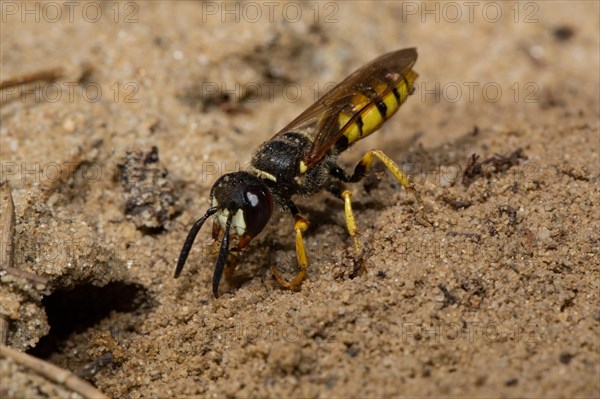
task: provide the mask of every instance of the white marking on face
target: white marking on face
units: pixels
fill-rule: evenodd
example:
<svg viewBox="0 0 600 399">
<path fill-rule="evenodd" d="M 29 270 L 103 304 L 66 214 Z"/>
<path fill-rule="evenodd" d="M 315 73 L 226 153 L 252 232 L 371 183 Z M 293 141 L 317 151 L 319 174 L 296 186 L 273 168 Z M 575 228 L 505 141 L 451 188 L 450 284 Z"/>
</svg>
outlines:
<svg viewBox="0 0 600 399">
<path fill-rule="evenodd" d="M 243 212 L 240 208 L 232 217 L 231 226 L 231 232 L 241 236 L 245 233 L 246 227 Z M 229 216 L 229 210 L 224 209 L 218 211 L 216 216 L 218 222 L 224 231 L 226 226 L 227 220 Z"/>
<path fill-rule="evenodd" d="M 232 228 L 234 228 L 235 229 L 238 236 L 242 236 L 245 232 L 246 230 L 246 226 L 243 212 L 240 208 L 233 217 L 232 222 Z"/>
<path fill-rule="evenodd" d="M 228 216 L 229 216 L 229 211 L 226 209 L 222 209 L 224 210 L 219 210 L 216 215 L 216 218 L 218 222 L 223 229 L 225 229 Z"/>
</svg>

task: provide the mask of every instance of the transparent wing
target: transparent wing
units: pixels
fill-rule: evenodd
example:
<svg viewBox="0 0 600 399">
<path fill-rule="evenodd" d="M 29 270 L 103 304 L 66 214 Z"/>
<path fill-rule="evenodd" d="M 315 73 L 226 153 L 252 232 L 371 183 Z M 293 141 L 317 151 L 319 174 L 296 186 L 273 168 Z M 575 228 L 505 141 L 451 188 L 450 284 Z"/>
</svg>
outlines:
<svg viewBox="0 0 600 399">
<path fill-rule="evenodd" d="M 354 116 L 360 114 L 361 110 L 370 105 L 374 101 L 386 94 L 377 91 L 375 88 L 384 84 L 389 92 L 404 79 L 405 73 L 411 69 L 417 58 L 416 48 L 410 48 L 384 54 L 365 65 L 354 72 L 328 92 L 274 136 L 274 138 L 282 134 L 293 131 L 303 131 L 313 137 L 313 144 L 310 152 L 304 161 L 309 168 L 319 161 L 344 133 L 344 127 L 352 121 Z M 339 117 L 341 113 L 352 115 L 345 124 L 341 124 Z M 357 97 L 362 97 L 363 101 L 356 101 Z"/>
</svg>

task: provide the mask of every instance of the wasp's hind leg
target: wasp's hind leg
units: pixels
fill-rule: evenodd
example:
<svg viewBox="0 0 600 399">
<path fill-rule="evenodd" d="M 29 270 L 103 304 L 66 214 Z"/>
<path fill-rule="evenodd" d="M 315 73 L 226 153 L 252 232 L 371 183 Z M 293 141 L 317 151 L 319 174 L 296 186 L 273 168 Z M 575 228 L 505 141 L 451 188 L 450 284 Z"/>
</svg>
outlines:
<svg viewBox="0 0 600 399">
<path fill-rule="evenodd" d="M 397 164 L 380 150 L 371 150 L 367 152 L 356 166 L 352 175 L 348 175 L 343 169 L 336 165 L 331 171 L 333 176 L 344 182 L 358 182 L 368 173 L 372 165 L 374 158 L 379 159 L 390 171 L 401 185 L 415 196 L 419 205 L 422 205 L 422 201 L 418 193 L 411 182 L 409 178 L 400 168 Z"/>
<path fill-rule="evenodd" d="M 303 241 L 303 234 L 308 228 L 310 222 L 299 215 L 299 212 L 295 204 L 290 203 L 289 207 L 295 219 L 294 227 L 295 235 L 296 252 L 297 262 L 301 270 L 297 274 L 292 281 L 287 281 L 279 272 L 273 264 L 272 268 L 272 272 L 279 284 L 288 289 L 298 291 L 306 275 L 308 264 L 306 253 Z"/>
<path fill-rule="evenodd" d="M 366 270 L 363 259 L 364 254 L 358 239 L 360 235 L 360 233 L 356 224 L 352 207 L 352 195 L 350 191 L 346 189 L 342 189 L 334 184 L 332 184 L 326 189 L 331 193 L 344 201 L 344 209 L 347 229 L 349 234 L 352 238 L 354 240 L 356 257 L 355 259 L 359 262 L 360 270 L 363 274 Z"/>
<path fill-rule="evenodd" d="M 332 176 L 343 182 L 350 183 L 357 182 L 364 178 L 371 168 L 374 158 L 378 159 L 389 169 L 400 184 L 408 191 L 412 192 L 415 196 L 419 204 L 422 204 L 421 200 L 409 178 L 398 166 L 395 162 L 388 157 L 380 150 L 370 150 L 365 154 L 361 160 L 356 166 L 352 175 L 348 175 L 343 169 L 336 165 L 332 168 L 331 172 Z M 362 272 L 367 271 L 362 260 L 363 255 L 360 244 L 358 239 L 360 235 L 355 220 L 352 208 L 352 196 L 350 190 L 342 189 L 333 183 L 327 190 L 344 201 L 345 216 L 347 229 L 355 244 L 355 248 L 357 256 L 360 261 L 360 268 Z"/>
<path fill-rule="evenodd" d="M 344 209 L 345 213 L 346 225 L 349 235 L 353 238 L 355 244 L 355 248 L 357 255 L 361 255 L 361 248 L 358 239 L 360 235 L 355 220 L 352 207 L 352 195 L 350 191 L 346 189 L 343 189 L 338 186 L 332 183 L 327 189 L 330 193 L 344 201 Z"/>
</svg>

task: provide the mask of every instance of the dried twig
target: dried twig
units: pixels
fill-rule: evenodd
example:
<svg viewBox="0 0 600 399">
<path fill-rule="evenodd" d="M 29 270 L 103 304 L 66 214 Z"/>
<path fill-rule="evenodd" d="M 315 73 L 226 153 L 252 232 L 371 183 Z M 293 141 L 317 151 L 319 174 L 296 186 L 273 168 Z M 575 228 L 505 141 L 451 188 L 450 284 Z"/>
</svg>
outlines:
<svg viewBox="0 0 600 399">
<path fill-rule="evenodd" d="M 47 285 L 48 281 L 47 279 L 36 274 L 23 270 L 14 267 L 14 247 L 15 225 L 15 219 L 14 204 L 10 187 L 8 181 L 0 182 L 0 274 L 6 273 L 16 277 L 20 277 L 38 284 Z M 9 323 L 9 315 L 4 314 L 0 314 L 0 344 L 5 345 L 7 342 Z"/>
<path fill-rule="evenodd" d="M 0 315 L 0 345 L 4 345 L 7 343 L 8 335 L 8 321 L 5 315 Z"/>
<path fill-rule="evenodd" d="M 0 355 L 8 358 L 19 364 L 28 368 L 47 378 L 52 381 L 80 394 L 85 398 L 93 398 L 108 399 L 108 397 L 87 382 L 80 379 L 76 375 L 69 371 L 52 364 L 19 351 L 15 350 L 0 344 Z"/>
<path fill-rule="evenodd" d="M 14 204 L 10 187 L 8 181 L 0 183 L 0 241 L 1 245 L 0 249 L 2 252 L 0 255 L 0 267 L 3 269 L 8 269 L 13 267 L 14 257 L 14 233 L 15 219 Z"/>
<path fill-rule="evenodd" d="M 0 82 L 0 90 L 24 84 L 26 84 L 38 81 L 53 81 L 57 79 L 63 75 L 64 70 L 61 66 L 24 74 Z"/>
<path fill-rule="evenodd" d="M 14 261 L 14 226 L 15 220 L 14 205 L 8 181 L 0 183 L 0 269 L 11 269 Z M 8 336 L 8 320 L 5 314 L 0 314 L 0 344 L 6 344 Z"/>
<path fill-rule="evenodd" d="M 19 277 L 41 284 L 46 285 L 49 280 L 36 274 L 23 270 L 14 267 L 14 249 L 15 219 L 14 204 L 9 183 L 7 181 L 0 183 L 0 272 L 5 272 L 14 276 Z"/>
</svg>

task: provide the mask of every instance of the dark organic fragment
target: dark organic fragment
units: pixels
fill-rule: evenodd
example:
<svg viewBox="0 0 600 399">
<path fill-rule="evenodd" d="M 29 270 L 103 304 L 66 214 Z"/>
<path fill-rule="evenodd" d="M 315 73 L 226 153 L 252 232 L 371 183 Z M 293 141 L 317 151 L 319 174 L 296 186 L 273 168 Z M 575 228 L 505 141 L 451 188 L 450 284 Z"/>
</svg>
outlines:
<svg viewBox="0 0 600 399">
<path fill-rule="evenodd" d="M 488 177 L 492 174 L 506 171 L 513 166 L 519 164 L 520 160 L 527 160 L 527 156 L 523 154 L 522 148 L 519 148 L 507 156 L 496 155 L 480 162 L 478 160 L 480 155 L 474 154 L 471 155 L 464 171 L 462 181 L 463 185 L 467 187 L 474 182 L 477 177 L 481 175 Z M 491 170 L 485 167 L 488 165 L 492 166 Z"/>
<path fill-rule="evenodd" d="M 157 146 L 153 146 L 150 151 L 146 152 L 139 150 L 127 151 L 126 156 L 119 165 L 119 174 L 118 178 L 126 194 L 124 210 L 126 217 L 134 222 L 137 228 L 149 232 L 158 232 L 166 228 L 170 220 L 178 214 L 180 210 L 176 196 L 173 182 L 169 179 L 167 169 L 160 164 Z"/>
</svg>

